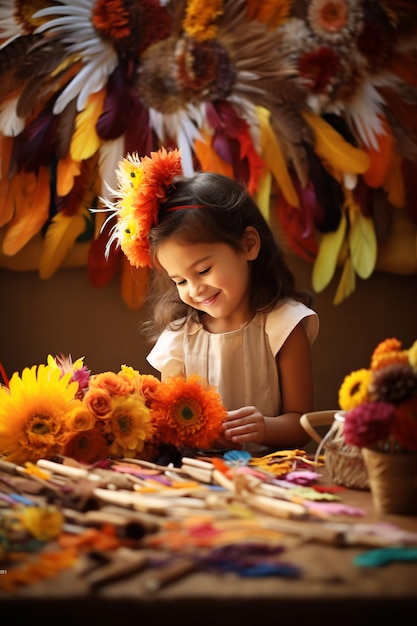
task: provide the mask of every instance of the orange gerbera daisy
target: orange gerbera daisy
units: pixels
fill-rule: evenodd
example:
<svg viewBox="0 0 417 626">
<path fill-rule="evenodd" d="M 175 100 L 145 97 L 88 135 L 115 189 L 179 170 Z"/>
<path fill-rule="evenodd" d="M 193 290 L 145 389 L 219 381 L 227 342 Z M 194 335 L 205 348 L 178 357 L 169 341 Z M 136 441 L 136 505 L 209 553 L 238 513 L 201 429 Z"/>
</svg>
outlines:
<svg viewBox="0 0 417 626">
<path fill-rule="evenodd" d="M 151 152 L 149 156 L 140 157 L 137 153 L 129 154 L 119 162 L 116 172 L 118 183 L 118 191 L 113 193 L 120 198 L 114 203 L 104 199 L 105 204 L 117 215 L 117 222 L 106 248 L 108 254 L 114 241 L 118 243 L 131 264 L 136 267 L 150 266 L 148 236 L 150 228 L 158 223 L 158 212 L 160 202 L 166 199 L 168 187 L 172 184 L 174 177 L 182 172 L 181 153 L 180 149 L 167 150 L 162 146 L 157 152 Z"/>
<path fill-rule="evenodd" d="M 87 431 L 75 433 L 67 442 L 63 450 L 63 455 L 85 464 L 92 464 L 107 459 L 110 454 L 109 444 L 108 439 L 104 430 L 104 422 L 98 420 L 93 428 Z"/>
<path fill-rule="evenodd" d="M 208 384 L 206 380 L 197 375 L 192 375 L 187 378 L 180 376 L 170 378 L 160 384 L 155 393 L 151 408 L 159 439 L 167 444 L 171 444 L 177 447 L 188 446 L 196 448 L 207 449 L 213 446 L 222 432 L 222 423 L 227 414 L 226 410 L 216 389 Z"/>
</svg>

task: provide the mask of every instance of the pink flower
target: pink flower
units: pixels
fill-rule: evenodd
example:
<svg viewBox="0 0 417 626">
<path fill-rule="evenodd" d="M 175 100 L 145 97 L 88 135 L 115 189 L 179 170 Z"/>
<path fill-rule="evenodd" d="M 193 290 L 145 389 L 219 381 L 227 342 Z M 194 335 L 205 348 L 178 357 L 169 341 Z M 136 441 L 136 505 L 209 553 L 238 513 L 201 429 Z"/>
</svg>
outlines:
<svg viewBox="0 0 417 626">
<path fill-rule="evenodd" d="M 362 447 L 371 448 L 382 440 L 386 440 L 390 436 L 394 417 L 394 405 L 383 402 L 366 402 L 350 410 L 345 413 L 344 431 L 344 436 L 346 443 L 362 448 Z"/>
</svg>

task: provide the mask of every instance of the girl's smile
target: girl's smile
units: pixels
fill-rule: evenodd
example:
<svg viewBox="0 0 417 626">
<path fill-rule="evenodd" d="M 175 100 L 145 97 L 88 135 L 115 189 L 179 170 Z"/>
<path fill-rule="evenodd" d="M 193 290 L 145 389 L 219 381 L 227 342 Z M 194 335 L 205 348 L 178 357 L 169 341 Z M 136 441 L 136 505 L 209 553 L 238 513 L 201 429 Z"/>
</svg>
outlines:
<svg viewBox="0 0 417 626">
<path fill-rule="evenodd" d="M 180 299 L 186 304 L 207 314 L 202 321 L 206 328 L 212 332 L 227 332 L 238 328 L 253 316 L 249 301 L 251 275 L 249 261 L 254 254 L 247 250 L 237 251 L 225 242 L 185 244 L 174 236 L 161 243 L 158 248 L 158 262 L 177 286 Z"/>
</svg>

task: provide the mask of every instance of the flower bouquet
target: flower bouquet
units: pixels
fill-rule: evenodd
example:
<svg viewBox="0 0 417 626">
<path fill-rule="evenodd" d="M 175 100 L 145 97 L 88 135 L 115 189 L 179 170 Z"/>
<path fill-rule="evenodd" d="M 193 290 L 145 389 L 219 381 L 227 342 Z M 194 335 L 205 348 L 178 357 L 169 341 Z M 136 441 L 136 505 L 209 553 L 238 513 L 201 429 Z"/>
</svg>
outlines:
<svg viewBox="0 0 417 626">
<path fill-rule="evenodd" d="M 94 374 L 84 365 L 83 358 L 72 361 L 71 357 L 49 355 L 46 364 L 25 368 L 20 376 L 17 372 L 0 387 L 0 458 L 21 465 L 62 455 L 81 463 L 94 464 L 114 458 L 137 458 L 156 461 L 161 450 L 183 448 L 210 448 L 221 438 L 223 420 L 227 413 L 215 388 L 210 386 L 206 380 L 196 375 L 188 377 L 174 377 L 162 382 L 153 375 L 143 374 L 124 364 L 118 373 L 110 371 Z"/>
<path fill-rule="evenodd" d="M 344 423 L 343 434 L 346 442 L 361 449 L 367 470 L 375 505 L 379 512 L 398 513 L 417 513 L 417 341 L 408 349 L 404 349 L 401 342 L 395 338 L 389 338 L 378 344 L 372 353 L 369 368 L 363 368 L 355 371 L 346 376 L 339 390 L 339 406 L 344 412 Z"/>
</svg>

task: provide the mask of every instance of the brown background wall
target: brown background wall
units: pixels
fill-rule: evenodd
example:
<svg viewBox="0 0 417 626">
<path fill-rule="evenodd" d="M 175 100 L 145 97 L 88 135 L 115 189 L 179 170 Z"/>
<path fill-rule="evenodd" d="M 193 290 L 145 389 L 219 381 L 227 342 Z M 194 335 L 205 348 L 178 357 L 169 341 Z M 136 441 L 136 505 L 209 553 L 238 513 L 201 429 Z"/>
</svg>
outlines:
<svg viewBox="0 0 417 626">
<path fill-rule="evenodd" d="M 85 267 L 60 269 L 52 278 L 42 281 L 36 271 L 20 271 L 0 269 L 0 359 L 8 374 L 32 365 L 45 362 L 48 354 L 71 354 L 73 358 L 84 356 L 85 362 L 93 372 L 119 369 L 122 364 L 130 365 L 145 373 L 154 373 L 144 358 L 149 349 L 138 332 L 143 313 L 129 310 L 120 298 L 118 277 L 102 289 L 91 288 Z M 324 292 L 314 295 L 314 306 L 320 317 L 321 326 L 319 336 L 313 347 L 313 359 L 315 374 L 315 410 L 337 408 L 337 391 L 345 374 L 355 369 L 368 366 L 371 352 L 377 343 L 387 337 L 395 336 L 403 342 L 404 347 L 409 347 L 417 337 L 417 276 L 374 272 L 368 280 L 357 280 L 356 290 L 347 300 L 336 306 L 332 304 L 340 273 L 339 269 L 332 282 Z M 289 254 L 288 261 L 295 274 L 299 286 L 311 290 L 311 265 Z"/>
</svg>

